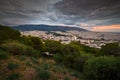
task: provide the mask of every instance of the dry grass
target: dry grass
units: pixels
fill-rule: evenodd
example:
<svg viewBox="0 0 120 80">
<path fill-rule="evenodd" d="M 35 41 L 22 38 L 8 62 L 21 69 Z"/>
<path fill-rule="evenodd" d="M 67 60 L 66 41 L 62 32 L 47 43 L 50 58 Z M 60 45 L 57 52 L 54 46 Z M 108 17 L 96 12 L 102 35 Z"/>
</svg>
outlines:
<svg viewBox="0 0 120 80">
<path fill-rule="evenodd" d="M 63 79 L 64 80 L 66 76 L 67 77 L 71 79 L 69 80 L 79 80 L 79 78 L 72 76 L 71 75 L 72 72 L 71 72 L 66 68 L 62 66 L 59 66 L 54 60 L 50 59 L 42 58 L 36 59 L 38 63 L 37 64 L 33 62 L 31 58 L 30 57 L 26 57 L 26 59 L 24 60 L 20 60 L 20 57 L 22 56 L 10 56 L 9 59 L 4 60 L 0 60 L 0 63 L 3 65 L 0 65 L 0 80 L 5 80 L 7 76 L 8 76 L 13 73 L 17 73 L 21 74 L 21 80 L 39 80 L 36 75 L 37 75 L 37 68 L 45 69 L 50 72 L 51 76 L 49 80 L 59 80 Z M 7 69 L 7 68 L 8 63 L 12 62 L 16 64 L 19 64 L 19 67 L 15 68 L 17 69 L 11 70 Z M 31 66 L 27 66 L 26 63 L 29 61 L 31 64 Z"/>
</svg>

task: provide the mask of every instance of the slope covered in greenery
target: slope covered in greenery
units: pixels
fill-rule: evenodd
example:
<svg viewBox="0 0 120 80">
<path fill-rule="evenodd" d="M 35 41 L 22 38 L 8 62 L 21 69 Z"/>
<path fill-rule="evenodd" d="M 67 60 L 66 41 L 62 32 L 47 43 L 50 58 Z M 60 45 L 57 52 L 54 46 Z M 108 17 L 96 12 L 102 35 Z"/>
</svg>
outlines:
<svg viewBox="0 0 120 80">
<path fill-rule="evenodd" d="M 5 26 L 0 25 L 0 42 L 5 41 L 3 40 L 14 39 L 15 40 L 20 38 L 20 32 L 12 29 L 12 28 Z"/>
<path fill-rule="evenodd" d="M 21 36 L 19 31 L 14 30 L 9 27 L 4 26 L 0 26 L 0 80 L 120 80 L 120 47 L 118 43 L 113 43 L 107 44 L 100 49 L 93 48 L 86 46 L 83 45 L 77 42 L 72 42 L 69 44 L 61 44 L 60 42 L 49 40 L 43 40 L 37 37 L 27 36 Z"/>
</svg>

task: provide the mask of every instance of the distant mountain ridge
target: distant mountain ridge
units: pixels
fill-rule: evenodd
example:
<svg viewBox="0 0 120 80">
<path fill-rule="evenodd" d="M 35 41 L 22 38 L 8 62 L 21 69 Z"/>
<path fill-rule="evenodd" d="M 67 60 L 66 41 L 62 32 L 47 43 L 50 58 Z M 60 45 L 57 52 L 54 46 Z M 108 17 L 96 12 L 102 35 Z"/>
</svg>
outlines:
<svg viewBox="0 0 120 80">
<path fill-rule="evenodd" d="M 35 30 L 42 31 L 68 31 L 72 30 L 81 31 L 88 31 L 88 30 L 80 28 L 74 27 L 62 26 L 58 26 L 44 25 L 20 25 L 18 26 L 14 26 L 11 28 L 21 31 L 31 31 Z"/>
</svg>

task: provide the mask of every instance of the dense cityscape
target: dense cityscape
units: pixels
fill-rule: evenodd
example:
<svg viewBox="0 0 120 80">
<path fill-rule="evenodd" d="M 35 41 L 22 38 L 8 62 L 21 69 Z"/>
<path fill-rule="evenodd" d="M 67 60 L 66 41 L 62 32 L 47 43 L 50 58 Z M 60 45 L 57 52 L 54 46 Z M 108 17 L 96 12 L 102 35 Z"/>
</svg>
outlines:
<svg viewBox="0 0 120 80">
<path fill-rule="evenodd" d="M 110 32 L 112 33 L 108 32 L 110 33 L 106 32 L 96 32 L 86 31 L 88 32 L 82 31 L 69 31 L 65 32 L 59 31 L 53 31 L 49 32 L 45 31 L 25 31 L 21 32 L 22 34 L 23 35 L 30 36 L 28 35 L 39 37 L 43 39 L 44 40 L 48 40 L 46 39 L 51 40 L 59 41 L 64 44 L 68 44 L 72 41 L 78 41 L 82 44 L 92 47 L 99 48 L 101 48 L 101 46 L 106 44 L 107 43 L 119 42 L 120 44 L 120 33 L 114 33 Z"/>
</svg>

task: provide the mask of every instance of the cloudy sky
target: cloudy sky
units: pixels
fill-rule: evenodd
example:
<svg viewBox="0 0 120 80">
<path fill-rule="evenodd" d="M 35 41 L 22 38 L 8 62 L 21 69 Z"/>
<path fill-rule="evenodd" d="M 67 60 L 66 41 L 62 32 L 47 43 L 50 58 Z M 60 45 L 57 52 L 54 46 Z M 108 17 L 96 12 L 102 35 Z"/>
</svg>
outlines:
<svg viewBox="0 0 120 80">
<path fill-rule="evenodd" d="M 12 26 L 14 25 L 33 24 L 43 24 L 52 25 L 56 25 L 67 26 L 65 25 L 71 26 L 78 27 L 94 31 L 109 31 L 120 32 L 120 0 L 0 0 L 0 24 Z"/>
</svg>

